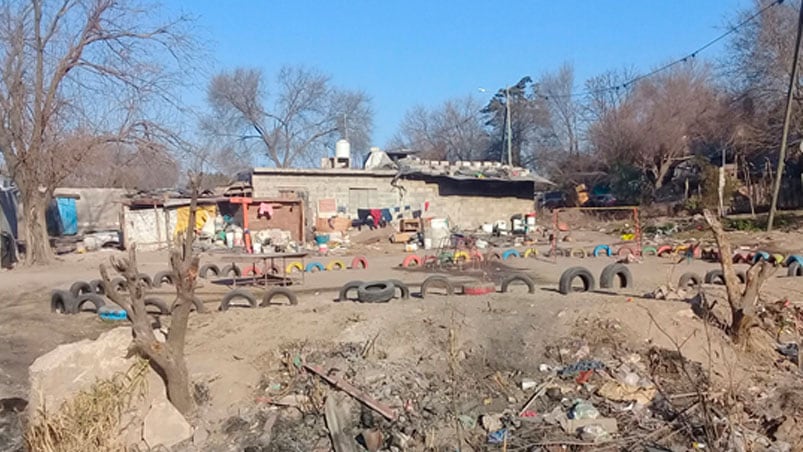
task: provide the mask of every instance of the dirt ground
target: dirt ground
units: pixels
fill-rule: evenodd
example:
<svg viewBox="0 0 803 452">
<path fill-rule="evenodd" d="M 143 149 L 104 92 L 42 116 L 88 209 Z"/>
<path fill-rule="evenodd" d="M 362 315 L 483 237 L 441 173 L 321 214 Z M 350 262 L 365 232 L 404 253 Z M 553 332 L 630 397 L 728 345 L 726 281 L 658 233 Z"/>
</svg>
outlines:
<svg viewBox="0 0 803 452">
<path fill-rule="evenodd" d="M 651 347 L 672 351 L 681 343 L 684 358 L 701 364 L 713 387 L 761 388 L 787 374 L 775 351 L 743 352 L 734 350 L 725 335 L 696 317 L 687 303 L 645 299 L 643 295 L 663 284 L 675 284 L 682 273 L 692 271 L 701 275 L 720 265 L 698 261 L 678 264 L 676 259 L 646 257 L 642 263 L 629 264 L 636 285 L 631 288 L 562 295 L 556 291 L 560 274 L 568 267 L 582 265 L 596 275 L 616 258 L 557 258 L 514 259 L 453 278 L 496 279 L 511 272 L 527 273 L 537 281 L 535 294 L 528 294 L 522 285 L 509 292 L 482 296 L 436 295 L 381 304 L 334 303 L 339 288 L 345 281 L 398 279 L 410 284 L 413 293 L 429 271 L 400 269 L 403 254 L 377 253 L 369 256 L 369 269 L 308 274 L 300 292 L 298 305 L 252 309 L 234 308 L 222 313 L 216 310 L 225 288 L 207 283 L 197 291 L 212 312 L 192 315 L 187 348 L 189 369 L 202 403 L 196 423 L 210 433 L 206 450 L 231 450 L 232 441 L 242 447 L 263 442 L 250 450 L 328 450 L 329 444 L 321 416 L 278 416 L 263 399 L 279 388 L 290 391 L 287 360 L 298 356 L 311 363 L 343 370 L 354 383 L 380 392 L 370 395 L 407 414 L 405 421 L 383 427 L 430 444 L 433 450 L 445 450 L 456 441 L 448 413 L 455 411 L 480 416 L 522 405 L 527 396 L 517 385 L 522 378 L 543 379 L 543 364 L 566 365 L 585 345 L 593 359 L 601 347 L 612 348 L 617 356 L 624 350 L 644 351 Z M 0 318 L 0 374 L 0 399 L 27 395 L 27 368 L 38 356 L 61 344 L 97 335 L 113 326 L 91 313 L 60 315 L 49 312 L 49 292 L 56 288 L 67 289 L 72 282 L 98 278 L 97 266 L 116 251 L 66 256 L 51 266 L 31 269 L 25 268 L 0 273 L 0 291 L 6 295 Z M 803 278 L 787 278 L 779 272 L 765 287 L 761 297 L 769 301 L 784 299 L 803 304 Z M 151 274 L 167 268 L 167 253 L 139 253 L 140 271 Z M 601 233 L 577 234 L 567 247 L 587 247 L 615 240 Z M 268 419 L 285 427 L 268 439 L 254 434 L 255 418 L 261 427 Z M 376 383 L 394 375 L 413 381 L 407 388 Z M 725 296 L 721 288 L 706 286 L 711 298 Z M 523 437 L 517 450 L 526 450 Z M 448 388 L 441 394 L 434 386 Z M 543 253 L 550 247 L 539 245 Z M 290 444 L 306 444 L 293 449 Z"/>
</svg>

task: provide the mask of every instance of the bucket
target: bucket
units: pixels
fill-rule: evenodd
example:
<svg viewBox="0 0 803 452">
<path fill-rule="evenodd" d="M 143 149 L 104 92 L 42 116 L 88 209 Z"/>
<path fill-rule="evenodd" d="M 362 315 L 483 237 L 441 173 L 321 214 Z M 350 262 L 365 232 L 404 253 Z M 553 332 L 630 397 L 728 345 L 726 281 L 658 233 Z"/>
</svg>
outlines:
<svg viewBox="0 0 803 452">
<path fill-rule="evenodd" d="M 331 237 L 327 234 L 320 234 L 322 235 L 317 235 L 315 236 L 315 240 L 318 245 L 322 245 L 328 243 Z"/>
<path fill-rule="evenodd" d="M 254 242 L 252 245 L 254 254 L 261 254 L 262 252 L 262 244 L 259 242 Z"/>
<path fill-rule="evenodd" d="M 228 247 L 228 248 L 232 248 L 234 245 L 234 239 L 235 235 L 233 231 L 228 231 L 225 233 L 226 239 L 226 243 Z"/>
<path fill-rule="evenodd" d="M 424 241 L 424 249 L 428 250 L 432 248 L 432 239 L 430 238 L 425 238 Z"/>
<path fill-rule="evenodd" d="M 238 229 L 240 228 L 234 230 L 233 237 L 233 242 L 234 246 L 240 247 L 243 246 L 243 233 L 242 229 Z"/>
</svg>

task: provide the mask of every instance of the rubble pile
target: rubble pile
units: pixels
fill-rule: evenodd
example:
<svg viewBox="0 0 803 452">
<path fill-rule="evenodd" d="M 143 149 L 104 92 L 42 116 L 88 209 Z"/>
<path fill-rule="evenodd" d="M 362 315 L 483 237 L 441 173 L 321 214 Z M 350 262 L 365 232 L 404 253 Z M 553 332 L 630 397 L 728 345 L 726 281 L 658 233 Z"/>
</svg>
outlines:
<svg viewBox="0 0 803 452">
<path fill-rule="evenodd" d="M 709 372 L 677 351 L 648 346 L 635 350 L 618 339 L 616 322 L 585 325 L 594 335 L 578 335 L 553 344 L 542 357 L 521 357 L 539 362 L 537 373 L 518 369 L 492 369 L 462 350 L 454 353 L 443 352 L 440 360 L 428 355 L 390 363 L 372 344 L 347 343 L 306 348 L 305 352 L 287 350 L 274 368 L 266 372 L 252 408 L 222 425 L 220 443 L 237 444 L 250 451 L 307 450 L 455 450 L 458 444 L 470 445 L 472 450 L 564 450 L 570 446 L 604 446 L 622 450 L 676 451 L 697 449 L 789 451 L 801 448 L 803 436 L 795 419 L 803 410 L 803 397 L 791 388 L 800 382 L 769 377 L 763 384 L 730 387 L 714 386 Z"/>
</svg>

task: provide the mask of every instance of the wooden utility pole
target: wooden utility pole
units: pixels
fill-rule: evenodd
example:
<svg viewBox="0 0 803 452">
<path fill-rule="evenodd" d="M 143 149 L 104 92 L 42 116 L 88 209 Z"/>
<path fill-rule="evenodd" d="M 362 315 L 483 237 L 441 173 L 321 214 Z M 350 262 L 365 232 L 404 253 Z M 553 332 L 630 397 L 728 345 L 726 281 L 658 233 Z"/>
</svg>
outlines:
<svg viewBox="0 0 803 452">
<path fill-rule="evenodd" d="M 777 207 L 778 198 L 784 170 L 789 128 L 791 120 L 791 110 L 793 98 L 793 92 L 794 88 L 797 83 L 798 69 L 798 63 L 801 40 L 801 36 L 803 33 L 803 3 L 801 3 L 794 51 L 793 56 L 792 70 L 788 89 L 784 123 L 783 126 L 782 138 L 773 190 L 772 198 L 767 226 L 767 232 L 772 231 Z"/>
</svg>

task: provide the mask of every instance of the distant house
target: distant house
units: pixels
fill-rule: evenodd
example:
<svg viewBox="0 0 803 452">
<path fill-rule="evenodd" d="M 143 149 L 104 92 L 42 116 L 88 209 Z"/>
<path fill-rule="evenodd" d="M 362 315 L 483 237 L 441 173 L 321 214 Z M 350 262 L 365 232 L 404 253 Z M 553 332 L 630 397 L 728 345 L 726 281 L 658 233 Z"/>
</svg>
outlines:
<svg viewBox="0 0 803 452">
<path fill-rule="evenodd" d="M 272 197 L 303 200 L 308 229 L 334 216 L 357 218 L 369 211 L 381 211 L 393 218 L 412 215 L 414 211 L 423 217 L 448 218 L 452 224 L 469 230 L 499 220 L 508 221 L 512 215 L 532 212 L 534 208 L 534 194 L 536 184 L 552 183 L 521 168 L 504 166 L 496 162 L 461 162 L 429 161 L 405 157 L 392 163 L 397 169 L 371 169 L 333 168 L 311 169 L 254 168 L 251 180 L 254 197 Z M 375 156 L 371 161 L 390 161 Z"/>
</svg>

